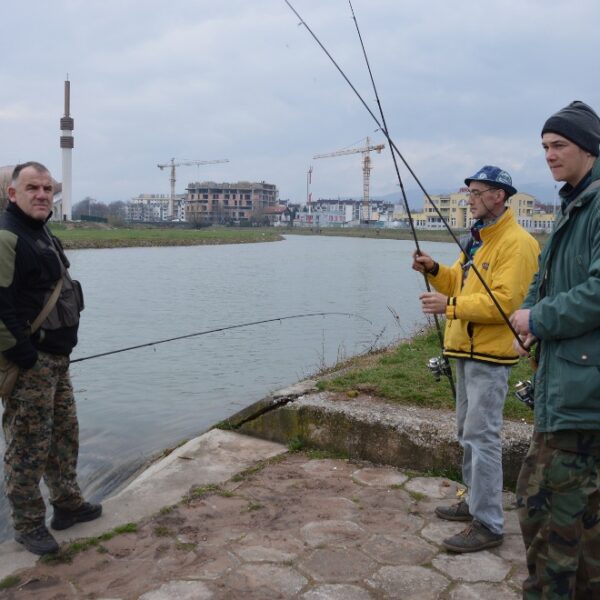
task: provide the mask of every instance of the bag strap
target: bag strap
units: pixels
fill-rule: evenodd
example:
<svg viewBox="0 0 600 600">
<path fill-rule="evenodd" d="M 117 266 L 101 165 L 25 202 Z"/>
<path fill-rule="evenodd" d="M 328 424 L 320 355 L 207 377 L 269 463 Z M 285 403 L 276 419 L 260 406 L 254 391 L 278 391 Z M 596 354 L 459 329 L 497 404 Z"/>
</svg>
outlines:
<svg viewBox="0 0 600 600">
<path fill-rule="evenodd" d="M 31 326 L 31 333 L 34 333 L 38 329 L 54 307 L 59 297 L 63 284 L 63 277 L 57 281 L 51 294 L 48 300 L 34 321 Z"/>
</svg>

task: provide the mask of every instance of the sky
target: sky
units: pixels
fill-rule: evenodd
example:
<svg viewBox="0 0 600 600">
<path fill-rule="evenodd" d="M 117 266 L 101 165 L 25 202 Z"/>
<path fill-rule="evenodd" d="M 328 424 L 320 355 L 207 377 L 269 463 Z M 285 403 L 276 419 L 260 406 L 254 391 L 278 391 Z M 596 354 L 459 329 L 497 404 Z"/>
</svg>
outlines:
<svg viewBox="0 0 600 600">
<path fill-rule="evenodd" d="M 387 147 L 381 154 L 372 153 L 371 196 L 397 193 L 399 186 L 386 139 L 371 116 L 284 0 L 19 0 L 2 0 L 2 33 L 0 43 L 0 166 L 35 159 L 47 165 L 57 180 L 61 180 L 60 118 L 63 114 L 63 83 L 68 73 L 71 84 L 71 116 L 75 119 L 73 162 L 73 204 L 88 196 L 104 202 L 128 200 L 142 193 L 170 193 L 169 173 L 156 167 L 169 161 L 229 159 L 230 163 L 178 167 L 176 192 L 182 194 L 190 181 L 266 181 L 277 185 L 282 199 L 306 201 L 308 168 L 313 167 L 310 189 L 313 198 L 362 197 L 362 154 L 316 159 L 313 155 L 364 145 L 366 137 Z M 427 192 L 456 191 L 482 164 L 496 164 L 509 171 L 517 188 L 551 203 L 556 188 L 545 165 L 539 134 L 546 118 L 573 100 L 583 100 L 600 112 L 600 85 L 598 78 L 600 3 L 596 0 L 353 0 L 353 4 L 391 137 Z M 374 114 L 378 111 L 348 0 L 289 0 L 338 63 Z M 401 165 L 401 177 L 411 199 L 422 197 L 409 172 Z"/>
</svg>

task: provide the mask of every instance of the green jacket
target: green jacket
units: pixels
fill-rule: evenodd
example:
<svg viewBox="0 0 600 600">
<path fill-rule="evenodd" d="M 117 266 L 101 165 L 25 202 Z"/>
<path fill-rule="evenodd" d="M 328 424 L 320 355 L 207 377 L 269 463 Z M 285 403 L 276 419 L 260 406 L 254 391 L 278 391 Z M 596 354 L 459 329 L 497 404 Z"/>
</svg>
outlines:
<svg viewBox="0 0 600 600">
<path fill-rule="evenodd" d="M 530 320 L 533 331 L 541 341 L 538 371 L 535 375 L 535 429 L 543 433 L 569 429 L 600 430 L 600 186 L 592 190 L 589 185 L 568 207 L 565 214 L 560 216 L 540 258 L 540 267 L 522 307 L 531 309 Z M 600 159 L 596 159 L 592 171 L 592 186 L 600 184 Z"/>
</svg>

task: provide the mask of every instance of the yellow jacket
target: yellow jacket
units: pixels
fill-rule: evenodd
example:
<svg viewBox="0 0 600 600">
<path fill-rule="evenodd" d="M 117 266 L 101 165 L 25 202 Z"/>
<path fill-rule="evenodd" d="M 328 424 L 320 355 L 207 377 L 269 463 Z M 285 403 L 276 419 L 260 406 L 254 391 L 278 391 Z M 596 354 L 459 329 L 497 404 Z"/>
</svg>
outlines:
<svg viewBox="0 0 600 600">
<path fill-rule="evenodd" d="M 513 335 L 490 296 L 471 267 L 463 283 L 463 265 L 468 260 L 464 251 L 452 267 L 440 265 L 437 275 L 427 275 L 430 281 L 437 291 L 449 297 L 446 313 L 446 329 L 444 339 L 444 354 L 449 357 L 466 358 L 507 365 L 515 364 L 519 359 L 512 347 Z M 509 207 L 495 223 L 481 229 L 480 233 L 483 243 L 474 256 L 474 264 L 507 317 L 520 307 L 538 266 L 539 246 L 536 240 L 516 222 L 512 211 Z"/>
</svg>

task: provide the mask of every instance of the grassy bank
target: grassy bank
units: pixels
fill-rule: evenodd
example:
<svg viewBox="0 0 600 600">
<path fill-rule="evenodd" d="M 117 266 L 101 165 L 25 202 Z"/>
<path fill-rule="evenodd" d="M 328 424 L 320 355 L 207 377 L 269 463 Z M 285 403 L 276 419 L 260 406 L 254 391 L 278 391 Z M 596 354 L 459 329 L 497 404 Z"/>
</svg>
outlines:
<svg viewBox="0 0 600 600">
<path fill-rule="evenodd" d="M 363 228 L 335 228 L 331 227 L 323 228 L 296 228 L 282 228 L 279 230 L 287 235 L 320 235 L 327 236 L 369 238 L 381 239 L 414 240 L 410 229 L 385 229 Z M 449 232 L 445 230 L 418 230 L 417 235 L 418 239 L 424 241 L 453 242 L 452 238 Z"/>
<path fill-rule="evenodd" d="M 83 248 L 100 248 L 146 246 L 206 245 L 248 243 L 275 241 L 282 240 L 280 232 L 272 228 L 227 228 L 211 227 L 199 229 L 122 227 L 115 228 L 92 226 L 76 226 L 61 224 L 50 224 L 51 231 L 60 238 L 66 248 L 70 249 Z"/>
<path fill-rule="evenodd" d="M 358 228 L 299 228 L 290 228 L 280 229 L 280 232 L 289 235 L 316 235 L 350 237 L 384 239 L 407 240 L 413 240 L 411 230 L 406 228 L 400 229 L 380 229 Z M 453 239 L 447 230 L 417 230 L 417 237 L 419 241 L 436 242 L 453 242 Z M 542 247 L 548 238 L 548 234 L 532 234 L 538 241 Z M 467 231 L 456 230 L 454 233 L 458 238 Z"/>
<path fill-rule="evenodd" d="M 427 367 L 428 358 L 440 355 L 440 348 L 437 336 L 434 330 L 428 330 L 418 334 L 410 340 L 402 342 L 394 348 L 351 359 L 320 378 L 318 385 L 321 390 L 340 392 L 350 397 L 365 393 L 403 404 L 440 409 L 453 409 L 454 405 L 450 385 L 446 376 L 437 383 Z M 520 363 L 512 369 L 510 384 L 504 411 L 505 418 L 532 422 L 533 412 L 512 394 L 514 384 L 519 380 L 530 379 L 532 373 L 526 359 L 521 359 Z"/>
<path fill-rule="evenodd" d="M 242 228 L 213 226 L 199 229 L 171 228 L 158 228 L 138 226 L 132 227 L 111 227 L 104 225 L 85 223 L 51 223 L 50 228 L 62 241 L 67 249 L 88 248 L 99 248 L 145 246 L 164 246 L 187 245 L 252 243 L 282 240 L 282 235 L 317 235 L 382 239 L 413 240 L 411 233 L 408 229 L 325 228 L 321 229 L 299 228 Z M 419 230 L 417 234 L 419 241 L 452 242 L 450 234 L 446 231 Z M 544 234 L 535 234 L 542 247 L 548 236 Z"/>
</svg>

